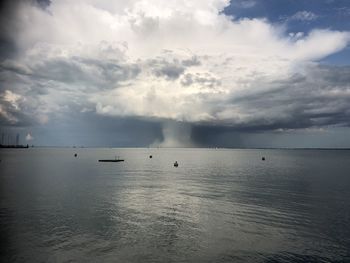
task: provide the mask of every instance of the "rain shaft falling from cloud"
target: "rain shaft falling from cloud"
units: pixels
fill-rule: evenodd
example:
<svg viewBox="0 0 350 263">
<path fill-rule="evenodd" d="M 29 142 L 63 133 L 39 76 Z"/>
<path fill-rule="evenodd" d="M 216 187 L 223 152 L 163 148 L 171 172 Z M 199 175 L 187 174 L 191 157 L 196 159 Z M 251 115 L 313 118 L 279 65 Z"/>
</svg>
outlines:
<svg viewBox="0 0 350 263">
<path fill-rule="evenodd" d="M 187 123 L 174 121 L 166 121 L 162 123 L 162 132 L 163 136 L 162 140 L 157 140 L 149 146 L 154 147 L 193 147 L 195 146 L 191 139 L 191 125 Z"/>
</svg>

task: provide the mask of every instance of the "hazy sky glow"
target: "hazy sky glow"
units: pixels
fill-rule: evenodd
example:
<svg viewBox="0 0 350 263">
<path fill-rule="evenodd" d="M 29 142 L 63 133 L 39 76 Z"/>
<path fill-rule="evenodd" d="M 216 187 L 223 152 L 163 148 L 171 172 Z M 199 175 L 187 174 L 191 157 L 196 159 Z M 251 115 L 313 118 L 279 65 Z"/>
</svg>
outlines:
<svg viewBox="0 0 350 263">
<path fill-rule="evenodd" d="M 340 0 L 294 1 L 290 0 L 206 0 L 149 0 L 109 1 L 81 0 L 23 1 L 4 2 L 1 7 L 0 100 L 0 123 L 2 132 L 23 134 L 22 138 L 29 134 L 33 144 L 44 145 L 129 146 L 210 146 L 243 147 L 350 147 L 350 51 L 350 24 L 350 2 Z"/>
</svg>

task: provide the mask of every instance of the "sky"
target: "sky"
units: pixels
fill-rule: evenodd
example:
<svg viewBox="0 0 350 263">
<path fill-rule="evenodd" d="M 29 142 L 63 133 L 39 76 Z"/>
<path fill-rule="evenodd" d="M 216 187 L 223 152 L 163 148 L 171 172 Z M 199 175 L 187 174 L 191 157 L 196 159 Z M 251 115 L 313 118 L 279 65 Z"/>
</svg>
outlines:
<svg viewBox="0 0 350 263">
<path fill-rule="evenodd" d="M 350 1 L 346 0 L 162 0 L 125 0 L 121 1 L 103 0 L 14 0 L 0 2 L 0 130 L 3 143 L 13 142 L 16 134 L 20 134 L 20 143 L 44 146 L 128 147 L 227 147 L 250 148 L 258 147 L 333 148 L 350 147 Z"/>
</svg>

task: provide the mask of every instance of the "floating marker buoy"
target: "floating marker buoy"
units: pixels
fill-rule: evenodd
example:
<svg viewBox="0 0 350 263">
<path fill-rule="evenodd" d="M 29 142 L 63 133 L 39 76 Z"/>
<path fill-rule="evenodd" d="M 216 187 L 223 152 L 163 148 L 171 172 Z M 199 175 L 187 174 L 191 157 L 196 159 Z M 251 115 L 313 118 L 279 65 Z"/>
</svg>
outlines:
<svg viewBox="0 0 350 263">
<path fill-rule="evenodd" d="M 175 160 L 174 167 L 178 167 L 178 162 L 176 161 Z"/>
<path fill-rule="evenodd" d="M 265 161 L 265 157 L 262 157 L 262 161 Z"/>
</svg>

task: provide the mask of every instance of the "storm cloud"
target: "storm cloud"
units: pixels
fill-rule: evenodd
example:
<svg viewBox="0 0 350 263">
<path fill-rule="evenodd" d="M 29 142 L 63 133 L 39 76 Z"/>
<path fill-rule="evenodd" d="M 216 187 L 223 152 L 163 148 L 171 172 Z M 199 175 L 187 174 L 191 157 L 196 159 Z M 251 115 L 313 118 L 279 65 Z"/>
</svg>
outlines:
<svg viewBox="0 0 350 263">
<path fill-rule="evenodd" d="M 350 127 L 350 67 L 321 64 L 320 60 L 349 46 L 350 32 L 318 28 L 305 33 L 289 33 L 283 25 L 274 24 L 263 18 L 237 18 L 225 15 L 223 11 L 231 2 L 227 0 L 194 1 L 90 1 L 16 1 L 2 5 L 1 45 L 5 51 L 1 52 L 0 71 L 0 123 L 2 127 L 44 127 L 50 123 L 65 122 L 73 115 L 86 120 L 90 119 L 127 120 L 153 123 L 149 127 L 162 127 L 163 136 L 155 133 L 153 145 L 177 145 L 170 137 L 177 137 L 178 145 L 206 144 L 199 131 L 248 133 L 261 132 L 286 132 L 333 127 Z M 317 19 L 302 10 L 291 19 Z M 248 1 L 244 8 L 253 8 L 256 2 Z M 244 1 L 232 1 L 232 6 L 242 6 Z"/>
</svg>

